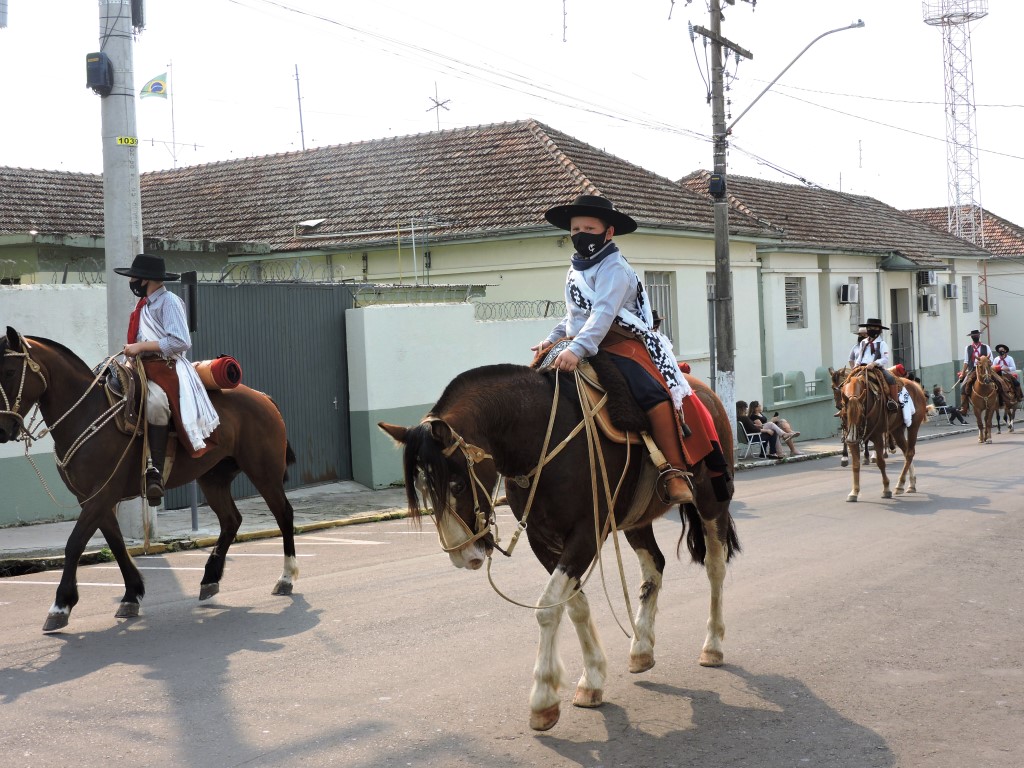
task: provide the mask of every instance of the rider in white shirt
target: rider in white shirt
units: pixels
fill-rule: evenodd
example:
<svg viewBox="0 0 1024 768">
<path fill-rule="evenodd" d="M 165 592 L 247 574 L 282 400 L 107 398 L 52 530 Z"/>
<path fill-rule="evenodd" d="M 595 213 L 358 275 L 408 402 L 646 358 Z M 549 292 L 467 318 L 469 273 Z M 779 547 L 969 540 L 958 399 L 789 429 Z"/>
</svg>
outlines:
<svg viewBox="0 0 1024 768">
<path fill-rule="evenodd" d="M 1009 349 L 1007 345 L 998 343 L 995 347 L 996 354 L 992 361 L 993 369 L 1001 373 L 1011 384 L 1014 388 L 1018 399 L 1024 399 L 1022 396 L 1021 386 L 1013 357 L 1009 355 Z"/>
<path fill-rule="evenodd" d="M 881 337 L 881 330 L 889 330 L 876 318 L 868 318 L 866 322 L 860 325 L 866 329 L 866 335 L 851 352 L 850 361 L 852 365 L 871 365 L 880 368 L 889 390 L 889 398 L 885 406 L 891 411 L 896 411 L 900 409 L 898 401 L 901 385 L 888 369 L 890 364 L 888 344 Z"/>
</svg>

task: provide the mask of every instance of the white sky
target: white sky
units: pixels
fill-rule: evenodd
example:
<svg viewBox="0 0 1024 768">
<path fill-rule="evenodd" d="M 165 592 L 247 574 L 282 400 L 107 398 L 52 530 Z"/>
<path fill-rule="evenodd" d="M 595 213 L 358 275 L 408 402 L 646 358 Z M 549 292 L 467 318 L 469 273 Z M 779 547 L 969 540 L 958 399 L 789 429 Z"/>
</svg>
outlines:
<svg viewBox="0 0 1024 768">
<path fill-rule="evenodd" d="M 686 22 L 710 27 L 705 1 L 665 0 L 520 0 L 498 3 L 459 0 L 147 0 L 147 24 L 134 46 L 135 91 L 173 62 L 171 82 L 178 166 L 301 149 L 295 67 L 299 69 L 306 148 L 426 132 L 448 128 L 532 118 L 672 179 L 712 164 L 705 48 L 690 41 Z M 819 34 L 862 18 L 867 27 L 831 34 L 812 46 L 740 122 L 733 133 L 729 172 L 786 181 L 789 177 L 750 156 L 825 187 L 864 194 L 901 208 L 947 205 L 942 32 L 923 23 L 922 3 L 913 0 L 761 0 L 725 8 L 723 35 L 755 54 L 741 65 L 729 96 L 734 117 Z M 99 47 L 99 3 L 82 0 L 9 0 L 9 27 L 0 33 L 0 165 L 100 173 L 100 99 L 85 87 L 85 54 Z M 1017 72 L 1024 19 L 1022 0 L 990 0 L 988 17 L 971 25 L 981 203 L 989 210 L 1024 225 L 1024 200 L 1017 194 L 1024 165 L 1024 98 Z M 173 167 L 171 101 L 149 98 L 136 102 L 142 171 Z M 436 88 L 447 110 L 430 111 Z"/>
</svg>

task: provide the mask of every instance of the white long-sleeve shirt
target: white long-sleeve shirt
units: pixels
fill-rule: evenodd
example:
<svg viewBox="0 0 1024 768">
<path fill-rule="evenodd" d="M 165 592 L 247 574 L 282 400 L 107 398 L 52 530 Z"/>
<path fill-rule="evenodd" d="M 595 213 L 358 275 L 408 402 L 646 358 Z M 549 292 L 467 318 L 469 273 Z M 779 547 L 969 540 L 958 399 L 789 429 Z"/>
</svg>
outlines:
<svg viewBox="0 0 1024 768">
<path fill-rule="evenodd" d="M 1008 354 L 1004 356 L 997 356 L 992 359 L 993 366 L 1001 366 L 1006 371 L 1015 375 L 1017 371 L 1013 357 Z"/>
<path fill-rule="evenodd" d="M 863 340 L 851 350 L 851 355 L 850 362 L 854 365 L 875 363 L 885 368 L 889 367 L 889 349 L 887 343 L 879 337 L 873 340 L 869 338 Z"/>
</svg>

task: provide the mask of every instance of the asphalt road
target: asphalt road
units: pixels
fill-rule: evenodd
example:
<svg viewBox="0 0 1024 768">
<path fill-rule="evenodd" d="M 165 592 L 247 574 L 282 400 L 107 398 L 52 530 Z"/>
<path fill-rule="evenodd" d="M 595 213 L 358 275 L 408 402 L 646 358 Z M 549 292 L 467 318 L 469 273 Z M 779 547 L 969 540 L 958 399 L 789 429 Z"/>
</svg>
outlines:
<svg viewBox="0 0 1024 768">
<path fill-rule="evenodd" d="M 283 564 L 277 538 L 235 545 L 220 594 L 207 604 L 196 601 L 205 552 L 179 552 L 139 559 L 149 590 L 141 619 L 124 621 L 112 618 L 122 588 L 114 564 L 80 569 L 81 600 L 65 633 L 42 635 L 41 628 L 59 573 L 50 572 L 0 580 L 0 764 L 30 766 L 681 766 L 973 768 L 1024 765 L 1024 669 L 1021 452 L 1024 436 L 1004 436 L 984 447 L 967 438 L 927 442 L 918 453 L 918 494 L 882 501 L 876 470 L 866 470 L 860 503 L 846 503 L 850 472 L 829 459 L 741 473 L 734 510 L 744 552 L 731 566 L 726 585 L 726 666 L 711 670 L 697 665 L 709 605 L 704 570 L 670 556 L 658 617 L 657 666 L 640 676 L 627 673 L 628 642 L 614 618 L 627 625 L 611 547 L 606 547 L 607 597 L 596 579 L 587 589 L 610 661 L 603 708 L 574 709 L 565 690 L 561 722 L 542 735 L 528 729 L 528 693 L 538 633 L 532 613 L 504 602 L 491 590 L 484 572 L 456 571 L 440 551 L 430 522 L 420 532 L 403 519 L 299 536 L 300 581 L 292 598 L 269 595 Z M 510 596 L 532 602 L 543 588 L 544 574 L 523 542 L 511 560 L 494 560 L 493 577 Z M 567 618 L 560 632 L 562 655 L 573 683 L 581 671 L 579 646 Z M 666 554 L 674 550 L 680 523 L 666 518 L 655 528 Z M 630 554 L 626 570 L 634 605 L 639 571 Z"/>
</svg>

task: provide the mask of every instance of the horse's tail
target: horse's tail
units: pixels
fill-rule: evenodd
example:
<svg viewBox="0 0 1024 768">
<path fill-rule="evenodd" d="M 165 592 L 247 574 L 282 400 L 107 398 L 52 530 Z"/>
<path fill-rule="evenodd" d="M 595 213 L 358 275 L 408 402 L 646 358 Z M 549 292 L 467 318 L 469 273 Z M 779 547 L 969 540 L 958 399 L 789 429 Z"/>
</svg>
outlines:
<svg viewBox="0 0 1024 768">
<path fill-rule="evenodd" d="M 286 438 L 286 449 L 285 462 L 286 468 L 283 477 L 284 482 L 288 480 L 288 476 L 287 467 L 296 463 L 297 459 L 296 455 L 291 447 L 290 443 Z M 280 407 L 273 398 L 266 394 L 267 399 L 271 402 L 282 416 L 282 420 L 284 419 Z"/>
<path fill-rule="evenodd" d="M 678 558 L 684 537 L 691 556 L 691 561 L 702 566 L 704 565 L 707 552 L 702 519 L 695 505 L 691 504 L 682 504 L 680 508 L 683 527 L 677 546 L 677 556 Z M 719 523 L 724 516 L 726 523 L 726 562 L 730 562 L 734 555 L 742 551 L 734 521 L 729 511 L 725 509 L 719 517 Z"/>
</svg>

